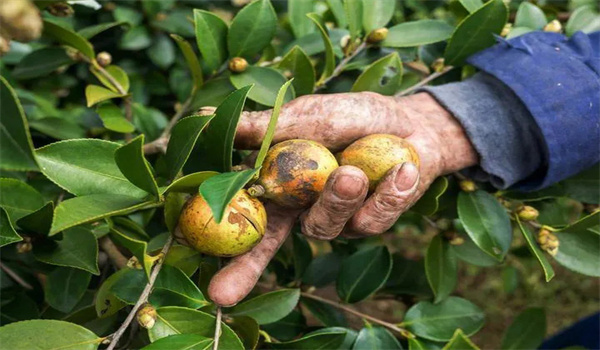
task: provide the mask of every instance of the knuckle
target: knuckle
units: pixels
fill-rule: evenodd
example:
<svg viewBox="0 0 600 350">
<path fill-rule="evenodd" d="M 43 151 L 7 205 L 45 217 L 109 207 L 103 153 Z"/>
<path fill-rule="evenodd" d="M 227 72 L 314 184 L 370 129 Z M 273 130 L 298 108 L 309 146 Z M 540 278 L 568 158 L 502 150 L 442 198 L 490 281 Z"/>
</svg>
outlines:
<svg viewBox="0 0 600 350">
<path fill-rule="evenodd" d="M 321 240 L 331 240 L 336 237 L 338 232 L 333 231 L 332 227 L 323 225 L 322 223 L 316 222 L 313 220 L 303 220 L 302 223 L 302 230 L 303 234 L 309 237 Z"/>
</svg>

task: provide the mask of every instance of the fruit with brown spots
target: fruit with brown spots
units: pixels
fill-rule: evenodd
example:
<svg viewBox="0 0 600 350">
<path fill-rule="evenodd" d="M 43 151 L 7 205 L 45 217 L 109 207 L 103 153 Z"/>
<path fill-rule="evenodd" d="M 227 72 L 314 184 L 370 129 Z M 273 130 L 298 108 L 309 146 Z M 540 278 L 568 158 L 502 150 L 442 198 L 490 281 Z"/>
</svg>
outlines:
<svg viewBox="0 0 600 350">
<path fill-rule="evenodd" d="M 329 175 L 339 166 L 333 154 L 321 144 L 309 140 L 295 139 L 282 142 L 270 148 L 266 156 L 257 182 L 249 191 L 251 195 L 261 196 L 283 207 L 298 209 L 307 207 L 314 202 L 322 191 Z"/>
<path fill-rule="evenodd" d="M 267 221 L 266 210 L 260 201 L 249 196 L 246 190 L 239 190 L 225 210 L 221 223 L 216 222 L 210 207 L 200 194 L 193 197 L 185 204 L 179 219 L 179 228 L 187 243 L 193 248 L 205 254 L 224 257 L 230 257 L 242 254 L 253 248 L 262 238 L 265 232 Z"/>
<path fill-rule="evenodd" d="M 419 157 L 413 146 L 407 141 L 394 135 L 384 134 L 374 134 L 362 138 L 354 142 L 343 151 L 340 156 L 340 165 L 351 165 L 360 168 L 367 176 L 369 180 L 369 190 L 374 190 L 379 182 L 391 168 L 401 163 L 410 162 L 414 164 L 418 167 L 420 163 Z"/>
</svg>

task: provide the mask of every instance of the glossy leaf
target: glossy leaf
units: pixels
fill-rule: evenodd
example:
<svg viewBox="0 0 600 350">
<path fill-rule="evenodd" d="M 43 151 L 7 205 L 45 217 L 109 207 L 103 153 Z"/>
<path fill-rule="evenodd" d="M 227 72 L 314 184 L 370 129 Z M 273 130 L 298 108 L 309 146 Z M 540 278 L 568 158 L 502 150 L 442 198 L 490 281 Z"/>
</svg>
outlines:
<svg viewBox="0 0 600 350">
<path fill-rule="evenodd" d="M 394 52 L 376 61 L 367 67 L 357 79 L 352 87 L 352 92 L 369 91 L 376 92 L 380 94 L 390 96 L 395 94 L 399 89 L 402 79 L 403 67 L 400 58 L 396 52 Z"/>
<path fill-rule="evenodd" d="M 266 106 L 273 107 L 276 101 L 278 89 L 288 81 L 286 79 L 281 73 L 274 69 L 266 67 L 260 67 L 250 66 L 242 73 L 234 74 L 230 75 L 230 80 L 233 86 L 240 89 L 252 84 L 253 88 L 248 92 L 248 98 Z M 284 102 L 290 102 L 294 97 L 294 93 L 292 88 L 286 92 Z"/>
<path fill-rule="evenodd" d="M 352 42 L 359 37 L 362 31 L 363 15 L 363 0 L 343 0 L 344 9 L 346 20 L 348 24 L 349 29 Z"/>
<path fill-rule="evenodd" d="M 199 192 L 211 208 L 215 222 L 220 223 L 227 207 L 235 195 L 259 172 L 260 168 L 255 169 L 250 169 L 238 172 L 223 173 L 212 177 L 203 182 L 199 188 Z"/>
<path fill-rule="evenodd" d="M 585 33 L 589 33 L 600 30 L 600 14 L 597 9 L 598 8 L 591 3 L 588 5 L 579 7 L 573 11 L 570 17 L 565 26 L 565 33 L 570 36 L 576 32 L 581 31 Z"/>
<path fill-rule="evenodd" d="M 366 33 L 370 33 L 372 31 L 386 26 L 394 15 L 395 10 L 396 0 L 380 0 L 376 1 L 366 0 L 362 0 L 363 3 L 362 8 L 362 23 Z"/>
<path fill-rule="evenodd" d="M 219 174 L 218 172 L 208 171 L 199 172 L 186 175 L 175 180 L 167 187 L 164 189 L 164 193 L 175 192 L 193 193 L 197 193 L 199 187 L 203 182 L 211 177 Z"/>
<path fill-rule="evenodd" d="M 250 58 L 258 53 L 269 45 L 275 33 L 277 25 L 277 19 L 276 14 L 269 0 L 257 0 L 245 6 L 242 10 L 238 12 L 231 24 L 228 35 L 228 49 L 231 57 L 243 57 Z"/>
<path fill-rule="evenodd" d="M 343 260 L 343 255 L 333 252 L 330 253 L 322 255 L 320 255 L 314 258 L 307 267 L 302 279 L 303 283 L 309 285 L 317 287 L 323 287 L 335 281 L 338 276 Z"/>
<path fill-rule="evenodd" d="M 410 308 L 407 312 L 401 326 L 418 336 L 427 339 L 435 341 L 447 341 L 451 339 L 456 329 L 461 328 L 466 335 L 470 336 L 475 333 L 483 326 L 484 320 L 484 314 L 482 310 L 470 302 L 464 299 L 456 297 L 450 297 L 439 303 L 435 304 L 425 301 L 421 301 Z"/>
<path fill-rule="evenodd" d="M 203 336 L 195 334 L 175 334 L 157 340 L 151 344 L 144 347 L 142 350 L 162 350 L 166 349 L 173 350 L 211 350 L 214 342 L 213 339 Z"/>
<path fill-rule="evenodd" d="M 4 178 L 0 178 L 0 193 L 2 194 L 0 197 L 0 207 L 4 208 L 10 219 L 11 224 L 14 226 L 19 219 L 41 208 L 44 204 L 44 200 L 41 194 L 35 189 L 26 183 L 16 179 Z"/>
<path fill-rule="evenodd" d="M 42 350 L 63 349 L 92 350 L 97 349 L 103 339 L 98 337 L 91 331 L 81 326 L 68 322 L 56 320 L 29 320 L 6 325 L 0 328 L 0 342 L 3 348 L 12 349 L 38 349 Z"/>
<path fill-rule="evenodd" d="M 49 47 L 47 48 L 43 48 L 32 52 L 23 58 L 17 65 L 12 72 L 12 77 L 16 79 L 28 79 L 45 76 L 53 72 L 59 68 L 73 62 L 66 52 L 63 48 Z"/>
<path fill-rule="evenodd" d="M 285 75 L 288 71 L 294 78 L 292 83 L 296 96 L 300 96 L 313 93 L 313 91 L 316 79 L 315 76 L 315 69 L 306 53 L 298 46 L 294 46 L 282 59 L 277 65 L 278 69 L 282 70 Z"/>
<path fill-rule="evenodd" d="M 348 24 L 346 18 L 344 6 L 342 0 L 326 0 L 327 4 L 329 8 L 336 20 L 338 28 L 347 28 Z"/>
<path fill-rule="evenodd" d="M 130 182 L 139 188 L 153 195 L 158 199 L 159 193 L 157 184 L 154 178 L 153 172 L 145 158 L 143 149 L 144 141 L 144 135 L 142 134 L 131 141 L 115 150 L 114 157 L 115 157 L 115 161 L 123 174 Z"/>
<path fill-rule="evenodd" d="M 221 18 L 210 12 L 197 9 L 194 9 L 194 19 L 196 38 L 198 47 L 202 55 L 203 60 L 210 71 L 216 71 L 227 58 L 227 35 L 228 29 L 227 25 Z"/>
<path fill-rule="evenodd" d="M 512 27 L 508 35 L 507 34 L 506 39 L 509 39 L 517 37 L 535 30 L 525 27 Z"/>
<path fill-rule="evenodd" d="M 330 38 L 326 30 L 321 23 L 321 18 L 316 14 L 310 14 L 306 16 L 308 16 L 316 25 L 321 35 L 322 40 L 324 44 L 325 52 L 325 65 L 321 77 L 318 81 L 322 81 L 332 75 L 335 68 L 335 56 L 333 46 Z M 354 0 L 359 1 L 361 0 Z"/>
<path fill-rule="evenodd" d="M 151 62 L 155 65 L 164 70 L 167 69 L 175 62 L 176 56 L 175 46 L 171 40 L 165 35 L 161 33 L 154 36 L 152 45 L 148 48 L 146 50 L 147 55 Z M 187 53 L 192 53 L 195 59 L 195 54 L 191 51 L 191 47 L 189 47 L 190 51 L 182 49 L 185 59 L 190 67 Z M 199 63 L 196 58 L 196 63 L 198 63 L 196 70 L 200 71 Z M 193 71 L 192 71 L 194 79 L 196 78 Z M 183 41 L 182 45 L 185 45 L 186 41 Z M 183 47 L 179 45 L 180 49 Z M 180 43 L 176 40 L 178 44 Z"/>
<path fill-rule="evenodd" d="M 294 271 L 295 279 L 300 281 L 306 269 L 313 259 L 312 249 L 311 249 L 310 245 L 306 239 L 305 236 L 300 233 L 296 232 L 292 232 L 293 249 Z"/>
<path fill-rule="evenodd" d="M 330 327 L 344 327 L 348 325 L 345 315 L 342 311 L 338 309 L 333 306 L 314 299 L 303 297 L 301 300 L 302 305 L 318 320 L 325 326 Z"/>
<path fill-rule="evenodd" d="M 175 267 L 182 271 L 186 275 L 190 277 L 197 271 L 202 262 L 201 254 L 197 251 L 191 248 L 185 246 L 179 245 L 173 245 L 165 258 L 165 264 L 171 266 Z"/>
<path fill-rule="evenodd" d="M 255 320 L 250 317 L 244 316 L 240 316 L 228 320 L 228 324 L 240 339 L 246 349 L 256 349 L 258 345 L 260 334 L 259 335 L 260 330 L 259 326 Z"/>
<path fill-rule="evenodd" d="M 178 307 L 162 307 L 157 310 L 158 318 L 154 327 L 148 331 L 149 338 L 152 342 L 170 335 L 177 334 L 196 334 L 211 338 L 214 336 L 215 316 L 199 311 Z M 242 343 L 232 330 L 227 325 L 223 323 L 219 344 L 219 349 L 225 350 L 243 350 L 244 348 Z"/>
<path fill-rule="evenodd" d="M 34 255 L 37 260 L 44 262 L 48 264 L 68 267 L 80 269 L 96 275 L 100 274 L 98 267 L 98 244 L 95 235 L 90 231 L 69 229 L 64 231 L 61 240 L 48 240 L 34 245 Z"/>
<path fill-rule="evenodd" d="M 56 117 L 46 117 L 30 121 L 30 127 L 35 130 L 51 137 L 61 140 L 81 138 L 86 136 L 85 130 L 81 126 L 70 120 Z"/>
<path fill-rule="evenodd" d="M 560 231 L 575 233 L 581 232 L 599 225 L 600 223 L 600 210 L 596 210 L 595 212 L 582 218 L 562 229 Z"/>
<path fill-rule="evenodd" d="M 540 8 L 533 4 L 528 2 L 524 2 L 520 4 L 516 14 L 514 25 L 516 27 L 525 27 L 530 28 L 536 30 L 542 29 L 547 23 L 546 17 L 544 13 Z"/>
<path fill-rule="evenodd" d="M 96 104 L 110 99 L 123 97 L 124 96 L 113 91 L 97 85 L 88 85 L 85 90 L 86 99 L 87 103 L 87 107 L 91 107 Z"/>
<path fill-rule="evenodd" d="M 458 237 L 462 238 L 465 241 L 459 245 L 452 245 L 452 249 L 457 257 L 461 260 L 473 265 L 485 267 L 493 266 L 501 264 L 500 262 L 480 249 L 468 235 L 463 230 L 459 230 L 460 233 L 457 233 Z"/>
<path fill-rule="evenodd" d="M 546 315 L 544 309 L 538 308 L 529 308 L 519 314 L 514 320 L 505 333 L 502 342 L 501 349 L 505 350 L 512 349 L 537 349 L 542 343 L 546 335 Z"/>
<path fill-rule="evenodd" d="M 446 40 L 452 35 L 453 28 L 445 22 L 440 20 L 433 20 L 426 19 L 422 20 L 401 23 L 390 28 L 386 39 L 382 42 L 382 46 L 399 48 L 402 47 L 410 47 L 430 44 Z"/>
<path fill-rule="evenodd" d="M 465 335 L 461 329 L 457 329 L 454 334 L 451 340 L 444 346 L 443 350 L 479 350 L 479 348 Z"/>
<path fill-rule="evenodd" d="M 116 297 L 112 291 L 112 287 L 120 280 L 129 273 L 130 269 L 129 268 L 125 268 L 115 272 L 115 273 L 109 276 L 101 285 L 96 294 L 94 306 L 98 317 L 103 318 L 116 314 L 121 309 L 127 305 L 127 304 Z"/>
<path fill-rule="evenodd" d="M 44 294 L 49 305 L 56 309 L 66 313 L 71 311 L 83 296 L 88 286 L 91 279 L 90 273 L 79 269 L 64 267 L 60 267 L 53 270 L 47 277 Z"/>
<path fill-rule="evenodd" d="M 193 80 L 192 96 L 200 89 L 203 84 L 203 78 L 202 71 L 199 60 L 191 46 L 186 40 L 179 36 L 171 33 L 171 37 L 175 40 L 181 51 L 185 59 L 192 76 Z"/>
<path fill-rule="evenodd" d="M 0 207 L 0 247 L 10 244 L 18 242 L 22 240 L 22 238 L 15 230 L 4 208 Z"/>
<path fill-rule="evenodd" d="M 446 64 L 455 66 L 463 64 L 466 58 L 473 54 L 493 45 L 495 42 L 494 34 L 500 34 L 508 18 L 508 8 L 502 0 L 493 0 L 488 2 L 463 20 L 454 31 L 449 41 L 444 54 Z"/>
<path fill-rule="evenodd" d="M 337 292 L 341 299 L 348 303 L 354 303 L 363 300 L 380 288 L 386 281 L 392 269 L 392 258 L 386 246 L 376 246 L 374 247 L 360 250 L 344 260 L 337 279 Z M 361 269 L 357 269 L 356 266 L 361 266 Z"/>
<path fill-rule="evenodd" d="M 588 276 L 600 277 L 600 264 L 598 264 L 598 256 L 600 256 L 600 235 L 591 231 L 587 231 L 571 232 L 567 230 L 556 234 L 560 244 L 558 251 L 554 258 L 557 262 L 571 270 L 575 271 Z"/>
<path fill-rule="evenodd" d="M 600 204 L 600 196 L 598 196 L 598 189 L 600 186 L 600 164 L 596 164 L 591 167 L 561 182 L 563 186 L 566 196 L 587 203 L 596 204 Z"/>
<path fill-rule="evenodd" d="M 384 288 L 384 290 L 396 294 L 404 294 L 422 297 L 429 297 L 433 296 L 426 277 L 425 269 L 423 260 L 418 261 L 406 259 L 401 254 L 393 254 L 393 265 L 392 270 Z"/>
<path fill-rule="evenodd" d="M 483 1 L 481 0 L 459 0 L 459 1 L 468 12 L 471 13 L 475 12 L 478 9 L 483 5 Z"/>
<path fill-rule="evenodd" d="M 38 167 L 33 151 L 33 145 L 29 131 L 29 127 L 22 107 L 13 88 L 9 84 L 4 77 L 0 76 L 0 99 L 2 102 L 0 105 L 0 147 L 2 150 L 2 156 L 0 159 L 0 169 L 23 171 L 36 171 Z"/>
<path fill-rule="evenodd" d="M 534 236 L 530 229 L 520 221 L 517 216 L 516 220 L 520 230 L 527 243 L 528 247 L 530 251 L 536 258 L 540 264 L 544 272 L 546 282 L 549 282 L 555 275 L 554 270 L 547 257 L 538 245 Z"/>
<path fill-rule="evenodd" d="M 315 31 L 314 24 L 305 16 L 309 13 L 312 13 L 314 10 L 315 0 L 288 0 L 288 13 L 291 27 L 294 34 L 296 38 L 302 37 Z"/>
<path fill-rule="evenodd" d="M 403 349 L 398 340 L 386 329 L 382 327 L 375 327 L 368 325 L 361 329 L 352 347 L 353 350 L 359 350 L 382 349 L 397 350 Z"/>
<path fill-rule="evenodd" d="M 509 217 L 504 208 L 492 194 L 479 190 L 471 193 L 461 192 L 458 197 L 458 215 L 465 230 L 479 248 L 500 262 L 503 259 L 509 248 L 512 240 L 512 230 Z"/>
<path fill-rule="evenodd" d="M 306 320 L 302 313 L 298 310 L 294 310 L 287 316 L 281 320 L 277 322 L 267 325 L 260 326 L 261 328 L 277 339 L 281 341 L 289 341 L 295 338 L 304 333 L 304 331 L 306 328 Z"/>
<path fill-rule="evenodd" d="M 310 333 L 298 339 L 286 342 L 274 343 L 266 343 L 269 348 L 275 349 L 298 350 L 315 350 L 319 349 L 323 350 L 328 349 L 335 349 L 343 343 L 347 333 L 340 331 L 328 331 L 326 332 L 318 332 Z"/>
<path fill-rule="evenodd" d="M 232 316 L 249 316 L 256 320 L 258 324 L 267 324 L 275 322 L 285 317 L 297 306 L 300 295 L 300 289 L 283 289 L 263 294 L 233 307 L 226 313 Z"/>
<path fill-rule="evenodd" d="M 180 214 L 183 207 L 186 201 L 188 196 L 186 194 L 173 192 L 169 193 L 165 196 L 164 211 L 164 215 L 165 223 L 170 233 L 174 233 L 178 223 Z"/>
<path fill-rule="evenodd" d="M 152 41 L 147 29 L 143 26 L 138 26 L 132 28 L 125 33 L 121 38 L 119 45 L 120 48 L 124 50 L 139 51 L 147 48 L 151 45 Z"/>
<path fill-rule="evenodd" d="M 95 55 L 93 47 L 90 42 L 79 34 L 72 31 L 47 20 L 43 20 L 43 31 L 44 35 L 48 36 L 61 43 L 72 47 L 76 49 L 86 56 L 90 59 L 95 59 Z"/>
<path fill-rule="evenodd" d="M 128 24 L 123 21 L 118 21 L 116 22 L 112 22 L 102 23 L 81 29 L 77 33 L 84 38 L 88 40 L 101 33 L 112 28 L 119 26 L 127 26 Z"/>
<path fill-rule="evenodd" d="M 113 225 L 110 232 L 111 239 L 131 252 L 133 256 L 135 256 L 148 277 L 150 276 L 153 261 L 148 254 L 148 242 L 144 240 L 146 237 L 140 237 L 134 230 L 133 232 L 124 225 L 120 226 Z"/>
<path fill-rule="evenodd" d="M 448 297 L 454 289 L 457 283 L 457 275 L 458 273 L 456 257 L 448 242 L 438 234 L 431 240 L 425 256 L 425 268 L 428 281 L 435 296 L 434 302 L 438 303 Z"/>
<path fill-rule="evenodd" d="M 257 168 L 261 167 L 269 149 L 274 136 L 280 111 L 283 104 L 286 93 L 291 83 L 293 83 L 293 79 L 288 81 L 279 89 L 272 111 L 268 126 L 262 141 L 261 146 L 256 159 L 254 167 Z"/>
<path fill-rule="evenodd" d="M 448 179 L 445 177 L 438 177 L 430 186 L 423 196 L 411 207 L 411 210 L 415 211 L 422 215 L 429 216 L 433 215 L 438 211 L 440 203 L 440 197 L 445 193 L 448 188 Z"/>
<path fill-rule="evenodd" d="M 109 130 L 121 133 L 132 133 L 135 129 L 134 125 L 129 122 L 125 117 L 121 109 L 112 103 L 105 103 L 98 106 L 96 110 L 102 121 L 104 126 Z"/>
<path fill-rule="evenodd" d="M 129 91 L 130 85 L 129 78 L 127 74 L 123 69 L 118 66 L 114 65 L 110 65 L 105 68 L 106 73 L 108 73 L 120 86 L 125 92 Z M 115 93 L 119 93 L 119 89 L 103 74 L 99 70 L 94 67 L 91 67 L 91 71 L 100 82 L 107 88 L 111 90 Z"/>
</svg>

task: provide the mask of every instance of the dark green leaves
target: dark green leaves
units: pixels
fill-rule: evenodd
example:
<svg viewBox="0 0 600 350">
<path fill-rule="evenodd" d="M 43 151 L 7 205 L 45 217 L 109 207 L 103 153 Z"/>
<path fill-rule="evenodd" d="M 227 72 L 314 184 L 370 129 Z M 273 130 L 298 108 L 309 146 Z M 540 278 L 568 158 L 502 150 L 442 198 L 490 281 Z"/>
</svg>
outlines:
<svg viewBox="0 0 600 350">
<path fill-rule="evenodd" d="M 424 215 L 431 216 L 437 212 L 439 208 L 440 202 L 440 198 L 446 191 L 448 187 L 448 179 L 445 177 L 438 177 L 430 186 L 423 196 L 410 209 Z"/>
<path fill-rule="evenodd" d="M 396 0 L 379 0 L 377 1 L 363 0 L 363 17 L 362 21 L 364 29 L 368 33 L 376 29 L 384 27 L 391 19 L 395 11 Z"/>
<path fill-rule="evenodd" d="M 591 167 L 581 172 L 576 175 L 565 180 L 561 184 L 563 185 L 566 196 L 587 203 L 600 204 L 600 196 L 598 196 L 598 188 L 600 188 L 600 164 L 596 164 Z"/>
<path fill-rule="evenodd" d="M 175 178 L 183 167 L 193 149 L 200 134 L 211 120 L 215 116 L 191 116 L 181 120 L 173 127 L 167 150 L 165 159 L 167 164 L 168 176 L 171 179 Z"/>
<path fill-rule="evenodd" d="M 7 349 L 38 349 L 42 350 L 63 349 L 93 350 L 97 349 L 102 339 L 97 337 L 93 332 L 81 326 L 69 322 L 54 320 L 30 320 L 28 321 L 13 323 L 0 328 L 0 344 Z"/>
<path fill-rule="evenodd" d="M 96 295 L 94 304 L 97 316 L 100 317 L 107 317 L 116 313 L 122 308 L 126 306 L 127 304 L 116 297 L 112 291 L 112 287 L 125 276 L 129 273 L 130 269 L 121 269 L 108 277 L 102 284 L 98 290 Z"/>
<path fill-rule="evenodd" d="M 0 207 L 4 208 L 13 226 L 15 226 L 17 220 L 37 210 L 44 205 L 44 200 L 39 192 L 29 185 L 19 180 L 6 178 L 0 178 L 0 193 L 2 194 L 0 197 Z"/>
<path fill-rule="evenodd" d="M 194 9 L 194 20 L 197 44 L 206 65 L 211 72 L 217 70 L 222 63 L 227 59 L 227 46 L 226 44 L 228 28 L 226 23 L 220 18 L 214 14 L 206 11 Z"/>
<path fill-rule="evenodd" d="M 310 14 L 306 16 L 308 16 L 316 25 L 321 35 L 324 44 L 325 52 L 325 65 L 319 82 L 323 81 L 330 76 L 331 76 L 335 68 L 335 56 L 332 43 L 326 30 L 321 23 L 321 18 L 316 14 Z"/>
<path fill-rule="evenodd" d="M 490 194 L 480 190 L 472 193 L 460 192 L 458 199 L 458 215 L 466 231 L 478 247 L 489 255 L 500 261 L 503 259 L 509 248 L 512 238 L 512 231 L 509 218 L 504 207 Z"/>
<path fill-rule="evenodd" d="M 542 267 L 545 275 L 546 282 L 548 282 L 554 277 L 555 273 L 552 266 L 543 251 L 541 250 L 536 241 L 534 235 L 531 231 L 526 225 L 519 221 L 518 216 L 516 219 L 520 230 L 527 243 L 528 247 L 531 252 L 536 258 Z"/>
<path fill-rule="evenodd" d="M 368 325 L 361 329 L 352 348 L 354 350 L 386 349 L 393 350 L 400 350 L 402 347 L 398 340 L 386 329 L 382 327 L 375 327 Z"/>
<path fill-rule="evenodd" d="M 446 298 L 455 288 L 457 281 L 457 260 L 453 251 L 447 241 L 443 239 L 440 235 L 436 235 L 431 241 L 427 250 L 425 258 L 425 265 L 427 277 L 430 286 L 434 293 L 436 303 Z"/>
<path fill-rule="evenodd" d="M 586 230 L 576 231 L 571 231 L 567 230 L 568 231 L 556 233 L 560 244 L 557 254 L 554 257 L 557 262 L 566 267 L 572 270 L 589 276 L 600 277 L 600 267 L 598 263 L 598 256 L 600 256 L 600 235 L 594 232 Z"/>
<path fill-rule="evenodd" d="M 43 31 L 44 35 L 48 36 L 61 43 L 72 47 L 76 49 L 86 56 L 90 59 L 95 59 L 95 55 L 94 50 L 90 42 L 79 34 L 44 19 Z"/>
<path fill-rule="evenodd" d="M 360 250 L 344 260 L 337 279 L 337 293 L 344 302 L 353 303 L 363 300 L 373 293 L 383 285 L 389 276 L 392 266 L 392 258 L 386 246 L 377 246 L 370 248 Z M 362 267 L 359 269 L 355 268 L 358 266 Z"/>
<path fill-rule="evenodd" d="M 269 0 L 257 0 L 246 6 L 236 15 L 231 24 L 228 35 L 228 46 L 230 57 L 242 57 L 251 58 L 258 53 L 270 43 L 276 31 L 277 19 L 275 12 Z"/>
<path fill-rule="evenodd" d="M 461 329 L 457 329 L 454 334 L 451 340 L 444 346 L 443 350 L 479 350 L 479 348 L 465 335 Z"/>
<path fill-rule="evenodd" d="M 18 79 L 29 79 L 39 77 L 50 74 L 60 67 L 69 64 L 73 62 L 66 52 L 63 48 L 49 47 L 34 51 L 22 59 L 14 69 L 12 73 L 13 78 Z"/>
<path fill-rule="evenodd" d="M 314 88 L 316 78 L 315 77 L 315 70 L 307 54 L 298 46 L 294 46 L 282 59 L 276 67 L 285 73 L 289 72 L 294 78 L 292 85 L 293 85 L 296 96 L 300 96 L 312 93 Z"/>
<path fill-rule="evenodd" d="M 0 76 L 0 99 L 2 102 L 0 106 L 0 147 L 2 150 L 2 156 L 0 160 L 0 168 L 8 170 L 29 171 L 34 171 L 38 169 L 35 157 L 33 151 L 33 146 L 29 132 L 29 128 L 25 117 L 24 112 L 15 92 L 5 79 Z"/>
<path fill-rule="evenodd" d="M 230 80 L 233 86 L 239 89 L 241 89 L 251 84 L 253 87 L 248 94 L 248 98 L 259 103 L 270 107 L 274 106 L 277 96 L 277 92 L 282 85 L 286 83 L 286 79 L 281 73 L 274 69 L 266 67 L 261 67 L 249 66 L 243 73 L 230 74 Z M 285 98 L 285 102 L 288 102 L 294 98 L 294 93 L 292 89 L 287 91 Z"/>
<path fill-rule="evenodd" d="M 348 24 L 352 42 L 359 37 L 362 30 L 363 12 L 363 0 L 343 0 L 344 10 L 346 19 Z"/>
<path fill-rule="evenodd" d="M 401 325 L 418 336 L 427 339 L 435 341 L 446 341 L 451 339 L 456 329 L 460 328 L 469 336 L 475 333 L 483 326 L 484 320 L 484 313 L 475 305 L 464 299 L 456 297 L 450 297 L 445 300 L 437 304 L 423 301 L 418 303 L 409 309 Z"/>
<path fill-rule="evenodd" d="M 314 11 L 315 0 L 288 0 L 288 10 L 290 22 L 290 25 L 294 34 L 296 38 L 302 37 L 312 32 L 314 32 L 315 28 L 313 23 L 305 15 Z"/>
<path fill-rule="evenodd" d="M 211 177 L 220 174 L 217 172 L 207 171 L 189 174 L 179 178 L 174 181 L 164 190 L 165 193 L 172 192 L 178 192 L 195 193 L 198 191 L 198 187 L 206 180 Z"/>
<path fill-rule="evenodd" d="M 34 254 L 37 260 L 53 265 L 66 266 L 83 270 L 96 275 L 99 275 L 97 260 L 98 256 L 98 246 L 96 236 L 90 231 L 73 229 L 64 230 L 61 240 L 48 240 L 37 243 L 34 247 Z"/>
<path fill-rule="evenodd" d="M 139 188 L 153 195 L 158 199 L 159 193 L 158 187 L 153 175 L 153 172 L 145 158 L 143 150 L 144 140 L 144 135 L 142 134 L 127 144 L 116 149 L 115 154 L 115 160 L 119 168 L 125 177 L 133 184 Z"/>
<path fill-rule="evenodd" d="M 62 268 L 57 268 L 48 275 L 45 288 L 45 297 L 49 305 L 58 310 L 66 313 L 70 312 L 73 308 L 83 296 L 89 284 L 91 277 L 90 273 L 82 270 L 71 268 Z"/>
<path fill-rule="evenodd" d="M 13 243 L 18 242 L 22 240 L 22 238 L 15 230 L 9 219 L 8 215 L 4 209 L 0 207 L 0 247 Z"/>
<path fill-rule="evenodd" d="M 217 223 L 221 222 L 227 206 L 233 198 L 258 172 L 260 168 L 255 169 L 250 169 L 238 172 L 225 173 L 211 177 L 200 185 L 199 192 L 209 205 L 214 215 L 214 219 Z"/>
<path fill-rule="evenodd" d="M 267 343 L 269 348 L 291 350 L 317 350 L 336 349 L 343 343 L 347 333 L 340 330 L 332 329 L 330 330 L 326 330 L 313 332 L 306 335 L 301 338 L 292 341 L 277 343 Z"/>
<path fill-rule="evenodd" d="M 268 324 L 278 321 L 288 315 L 297 305 L 300 295 L 300 289 L 282 289 L 272 292 L 266 293 L 237 305 L 230 309 L 227 313 L 232 316 L 249 316 L 256 320 L 258 324 Z"/>
<path fill-rule="evenodd" d="M 412 21 L 399 24 L 390 28 L 387 37 L 382 43 L 383 46 L 400 48 L 401 47 L 411 47 L 434 43 L 448 39 L 451 36 L 453 28 L 445 22 L 440 20 L 427 20 Z"/>
<path fill-rule="evenodd" d="M 462 65 L 465 59 L 475 53 L 493 45 L 495 41 L 493 34 L 500 34 L 507 20 L 508 10 L 505 4 L 502 0 L 493 0 L 488 2 L 476 11 L 472 13 L 461 22 L 453 33 L 449 41 L 445 51 L 445 63 L 448 65 Z"/>
<path fill-rule="evenodd" d="M 208 350 L 212 348 L 214 342 L 213 339 L 203 336 L 195 334 L 175 334 L 160 339 L 142 349 L 143 350 L 162 350 L 166 349 L 173 350 Z"/>
<path fill-rule="evenodd" d="M 179 36 L 171 33 L 171 37 L 175 40 L 181 51 L 185 59 L 192 76 L 193 83 L 192 90 L 191 94 L 192 96 L 199 90 L 203 83 L 203 79 L 202 70 L 198 59 L 190 44 L 186 40 Z"/>
<path fill-rule="evenodd" d="M 363 73 L 358 77 L 352 88 L 352 92 L 367 91 L 376 92 L 385 95 L 394 95 L 398 90 L 401 84 L 403 67 L 400 58 L 396 52 L 394 52 L 376 61 L 367 67 Z"/>
<path fill-rule="evenodd" d="M 521 349 L 536 349 L 540 346 L 544 339 L 546 334 L 546 319 L 545 310 L 538 308 L 531 308 L 527 309 L 517 316 L 506 332 L 502 341 L 501 349 L 505 350 L 512 349 L 516 350 Z"/>
</svg>

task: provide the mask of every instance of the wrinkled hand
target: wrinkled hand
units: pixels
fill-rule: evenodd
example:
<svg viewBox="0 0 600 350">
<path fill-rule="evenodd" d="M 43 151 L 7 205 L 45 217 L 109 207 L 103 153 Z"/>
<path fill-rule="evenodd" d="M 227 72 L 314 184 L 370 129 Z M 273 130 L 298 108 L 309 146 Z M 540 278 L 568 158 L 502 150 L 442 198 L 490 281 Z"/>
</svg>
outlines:
<svg viewBox="0 0 600 350">
<path fill-rule="evenodd" d="M 367 92 L 339 94 L 304 96 L 288 103 L 282 108 L 273 142 L 277 143 L 289 139 L 311 139 L 324 145 L 334 152 L 342 150 L 352 142 L 364 136 L 377 133 L 396 134 L 412 143 L 421 159 L 420 170 L 412 163 L 400 164 L 390 170 L 374 192 L 367 198 L 369 180 L 360 169 L 352 166 L 341 166 L 330 175 L 324 190 L 317 202 L 307 211 L 291 211 L 269 203 L 266 206 L 268 217 L 267 231 L 262 241 L 248 253 L 232 259 L 230 263 L 214 276 L 209 287 L 209 294 L 212 300 L 219 305 L 228 306 L 236 304 L 250 292 L 270 260 L 287 237 L 296 219 L 300 216 L 303 234 L 312 238 L 330 240 L 341 234 L 350 238 L 371 236 L 385 232 L 394 224 L 398 217 L 416 202 L 436 177 L 468 167 L 477 163 L 477 156 L 462 128 L 455 119 L 428 94 L 422 93 L 402 98 L 395 98 Z M 239 124 L 236 137 L 236 148 L 241 149 L 259 149 L 269 122 L 271 111 L 244 113 Z"/>
</svg>

